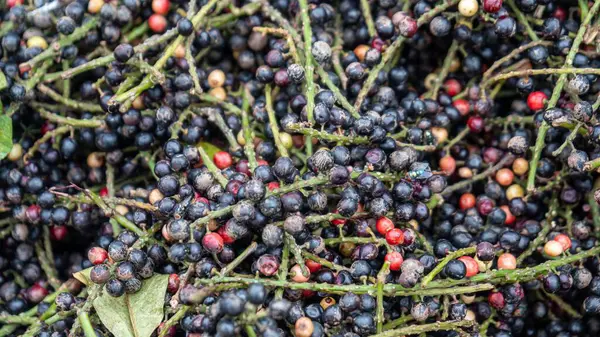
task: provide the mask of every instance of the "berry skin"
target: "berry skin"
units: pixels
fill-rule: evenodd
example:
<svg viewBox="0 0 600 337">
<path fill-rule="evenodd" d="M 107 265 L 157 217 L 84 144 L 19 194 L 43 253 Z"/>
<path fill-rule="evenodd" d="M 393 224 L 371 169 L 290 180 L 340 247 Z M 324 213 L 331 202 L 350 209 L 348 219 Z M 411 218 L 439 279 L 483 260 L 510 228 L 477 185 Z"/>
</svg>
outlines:
<svg viewBox="0 0 600 337">
<path fill-rule="evenodd" d="M 479 5 L 477 0 L 461 0 L 458 5 L 458 7 L 460 14 L 466 17 L 470 17 L 476 14 L 479 8 Z"/>
<path fill-rule="evenodd" d="M 504 253 L 498 257 L 498 269 L 506 269 L 511 270 L 516 269 L 516 259 L 513 254 L 508 253 Z"/>
<path fill-rule="evenodd" d="M 223 249 L 224 245 L 224 241 L 222 237 L 217 233 L 208 233 L 203 237 L 202 242 L 202 244 L 204 248 L 208 251 L 212 253 L 220 253 Z"/>
<path fill-rule="evenodd" d="M 229 167 L 233 164 L 233 160 L 231 156 L 228 152 L 222 151 L 218 151 L 220 152 L 215 153 L 213 157 L 213 160 L 216 166 L 220 169 L 225 169 Z"/>
<path fill-rule="evenodd" d="M 311 337 L 314 331 L 314 325 L 311 319 L 307 317 L 300 317 L 296 322 L 294 327 L 295 331 L 295 336 L 300 337 Z"/>
<path fill-rule="evenodd" d="M 166 18 L 162 15 L 158 14 L 152 14 L 148 20 L 148 25 L 151 30 L 156 33 L 161 33 L 165 31 L 167 26 L 167 22 Z"/>
<path fill-rule="evenodd" d="M 545 255 L 552 257 L 556 257 L 560 255 L 564 252 L 563 244 L 559 242 L 554 240 L 551 240 L 547 242 L 546 243 L 543 250 Z"/>
<path fill-rule="evenodd" d="M 485 124 L 483 118 L 482 118 L 478 116 L 471 116 L 467 121 L 467 125 L 471 131 L 475 133 L 479 133 L 482 132 Z"/>
<path fill-rule="evenodd" d="M 299 265 L 294 265 L 290 270 L 290 274 L 294 276 L 291 277 L 294 282 L 301 283 L 307 282 L 310 278 L 310 272 L 306 273 L 309 274 L 305 276 L 302 271 L 302 267 Z"/>
<path fill-rule="evenodd" d="M 502 8 L 503 0 L 484 0 L 483 3 L 483 10 L 488 13 L 495 13 L 499 11 Z"/>
<path fill-rule="evenodd" d="M 88 258 L 92 264 L 97 265 L 104 262 L 107 258 L 108 257 L 108 253 L 105 249 L 98 247 L 92 247 L 88 252 Z"/>
<path fill-rule="evenodd" d="M 539 91 L 536 91 L 529 94 L 527 100 L 527 104 L 529 108 L 533 111 L 537 111 L 543 109 L 545 105 L 548 98 L 543 92 Z"/>
<path fill-rule="evenodd" d="M 453 97 L 460 93 L 462 91 L 462 87 L 459 81 L 455 79 L 449 79 L 445 81 L 443 86 L 447 94 Z M 460 2 L 462 3 L 464 1 L 466 0 L 464 0 Z"/>
<path fill-rule="evenodd" d="M 392 251 L 393 252 L 388 252 L 385 256 L 384 260 L 390 263 L 390 270 L 395 271 L 399 271 L 404 260 L 402 255 L 400 252 Z"/>
<path fill-rule="evenodd" d="M 572 242 L 570 238 L 567 235 L 563 234 L 559 234 L 555 236 L 553 240 L 559 242 L 562 246 L 565 251 L 571 248 L 572 244 Z"/>
<path fill-rule="evenodd" d="M 152 10 L 157 14 L 166 15 L 169 11 L 170 1 L 168 0 L 153 0 L 152 3 Z"/>
<path fill-rule="evenodd" d="M 452 103 L 454 107 L 458 110 L 461 116 L 465 116 L 469 114 L 471 108 L 469 103 L 467 100 L 463 99 L 457 99 Z"/>
<path fill-rule="evenodd" d="M 465 210 L 474 207 L 476 203 L 476 199 L 474 195 L 470 193 L 466 193 L 462 195 L 461 196 L 459 200 L 459 207 L 463 210 Z"/>
<path fill-rule="evenodd" d="M 401 229 L 397 228 L 395 228 L 388 231 L 385 236 L 387 243 L 391 245 L 399 245 L 404 243 L 404 233 Z"/>
<path fill-rule="evenodd" d="M 381 217 L 377 220 L 376 224 L 376 228 L 379 234 L 384 235 L 385 235 L 391 230 L 395 227 L 393 223 L 389 218 L 385 217 Z"/>
<path fill-rule="evenodd" d="M 504 297 L 501 292 L 493 292 L 488 295 L 488 301 L 491 306 L 497 309 L 502 309 L 505 305 L 505 301 Z"/>
<path fill-rule="evenodd" d="M 466 277 L 471 277 L 479 273 L 479 270 L 477 262 L 472 257 L 468 256 L 463 256 L 459 258 L 458 259 L 458 260 L 464 263 L 466 267 Z"/>
<path fill-rule="evenodd" d="M 167 291 L 172 294 L 175 294 L 179 288 L 180 284 L 180 280 L 179 275 L 175 274 L 170 274 L 168 280 L 168 282 Z"/>
</svg>

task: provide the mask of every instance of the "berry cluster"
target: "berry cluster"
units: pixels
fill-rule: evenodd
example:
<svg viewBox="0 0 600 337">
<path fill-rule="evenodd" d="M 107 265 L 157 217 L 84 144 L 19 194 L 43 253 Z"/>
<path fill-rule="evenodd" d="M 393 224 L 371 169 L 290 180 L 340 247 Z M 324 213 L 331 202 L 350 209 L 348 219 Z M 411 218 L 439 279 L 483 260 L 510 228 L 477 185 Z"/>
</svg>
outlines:
<svg viewBox="0 0 600 337">
<path fill-rule="evenodd" d="M 34 1 L 8 0 L 0 12 L 0 155 L 0 336 L 190 336 L 247 337 L 464 336 L 594 337 L 600 333 L 600 179 L 600 85 L 599 22 L 600 1 L 510 0 L 341 0 L 272 0 Z"/>
</svg>

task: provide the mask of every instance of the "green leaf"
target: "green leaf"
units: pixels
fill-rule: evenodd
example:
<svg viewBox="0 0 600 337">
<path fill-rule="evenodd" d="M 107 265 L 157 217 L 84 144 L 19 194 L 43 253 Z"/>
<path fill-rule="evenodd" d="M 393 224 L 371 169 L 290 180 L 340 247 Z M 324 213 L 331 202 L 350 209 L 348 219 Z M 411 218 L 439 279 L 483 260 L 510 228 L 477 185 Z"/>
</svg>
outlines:
<svg viewBox="0 0 600 337">
<path fill-rule="evenodd" d="M 10 116 L 4 115 L 0 115 L 0 160 L 5 158 L 10 152 L 13 146 L 12 141 L 13 128 L 12 127 L 12 120 Z"/>
<path fill-rule="evenodd" d="M 211 159 L 214 157 L 214 154 L 223 150 L 216 146 L 211 143 L 205 142 L 199 142 L 198 146 L 202 147 Z"/>
<path fill-rule="evenodd" d="M 92 282 L 90 278 L 90 274 L 93 267 L 91 267 L 80 271 L 73 274 L 73 277 L 85 285 L 88 286 L 92 284 Z"/>
<path fill-rule="evenodd" d="M 1 70 L 0 72 L 0 90 L 7 88 L 8 84 L 4 73 Z"/>
<path fill-rule="evenodd" d="M 168 282 L 169 275 L 156 274 L 156 275 L 146 280 L 142 280 L 142 288 L 136 293 L 130 295 L 126 294 L 120 297 L 112 297 L 104 291 L 99 297 L 94 300 L 93 305 L 100 319 L 104 325 L 114 336 L 123 337 L 149 337 L 152 333 L 159 325 L 163 318 L 164 300 Z"/>
</svg>

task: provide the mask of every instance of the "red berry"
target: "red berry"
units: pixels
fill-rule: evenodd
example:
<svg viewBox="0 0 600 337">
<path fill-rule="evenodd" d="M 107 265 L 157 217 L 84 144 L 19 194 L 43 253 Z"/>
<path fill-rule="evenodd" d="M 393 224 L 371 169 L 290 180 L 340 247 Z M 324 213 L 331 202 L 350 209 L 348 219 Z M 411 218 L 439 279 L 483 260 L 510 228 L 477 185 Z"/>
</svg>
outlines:
<svg viewBox="0 0 600 337">
<path fill-rule="evenodd" d="M 571 248 L 572 243 L 570 238 L 567 235 L 563 234 L 559 234 L 554 237 L 554 241 L 556 241 L 560 243 L 565 251 Z"/>
<path fill-rule="evenodd" d="M 218 234 L 213 232 L 212 233 L 208 233 L 204 236 L 202 240 L 202 244 L 205 249 L 211 253 L 220 253 L 223 249 L 224 241 L 222 237 Z"/>
<path fill-rule="evenodd" d="M 468 101 L 464 99 L 458 99 L 454 101 L 453 100 L 453 105 L 459 112 L 462 116 L 466 116 L 470 111 L 470 105 Z"/>
<path fill-rule="evenodd" d="M 442 157 L 439 162 L 439 167 L 444 173 L 448 175 L 452 175 L 455 172 L 456 168 L 456 160 L 451 156 L 449 155 L 445 155 L 447 156 Z"/>
<path fill-rule="evenodd" d="M 310 260 L 306 259 L 308 260 L 305 260 L 305 264 L 311 273 L 312 274 L 316 273 L 317 272 L 322 268 L 322 265 L 320 263 Z"/>
<path fill-rule="evenodd" d="M 270 182 L 267 185 L 267 189 L 268 187 L 269 191 L 272 191 L 279 188 L 280 186 L 281 185 L 277 182 Z"/>
<path fill-rule="evenodd" d="M 92 247 L 88 252 L 88 259 L 92 264 L 97 265 L 102 263 L 108 258 L 108 254 L 106 250 L 100 247 Z"/>
<path fill-rule="evenodd" d="M 234 241 L 235 243 L 235 238 L 232 238 L 227 232 L 227 224 L 225 224 L 218 228 L 217 232 L 220 236 L 221 237 L 224 244 L 232 244 Z"/>
<path fill-rule="evenodd" d="M 224 151 L 220 151 L 216 153 L 215 153 L 213 157 L 213 160 L 216 166 L 220 169 L 224 169 L 229 167 L 233 164 L 233 160 L 231 156 L 228 152 Z"/>
<path fill-rule="evenodd" d="M 388 231 L 385 236 L 387 242 L 391 245 L 396 245 L 403 244 L 404 242 L 404 233 L 401 229 L 397 228 L 395 228 Z"/>
<path fill-rule="evenodd" d="M 390 263 L 390 270 L 395 271 L 401 270 L 400 269 L 400 268 L 403 262 L 403 257 L 401 253 L 400 252 L 392 251 L 393 252 L 388 252 L 385 256 L 384 260 Z"/>
<path fill-rule="evenodd" d="M 335 219 L 331 221 L 332 224 L 339 227 L 343 226 L 346 222 L 346 219 Z M 338 214 L 338 210 L 337 209 L 332 213 L 337 214 Z"/>
<path fill-rule="evenodd" d="M 543 92 L 539 91 L 534 91 L 536 92 L 532 92 L 528 95 L 527 102 L 528 107 L 533 111 L 537 111 L 543 109 L 548 98 Z"/>
<path fill-rule="evenodd" d="M 445 81 L 444 86 L 444 87 L 449 96 L 454 96 L 460 93 L 462 89 L 462 87 L 459 81 L 455 79 L 449 79 Z"/>
<path fill-rule="evenodd" d="M 36 283 L 27 290 L 26 295 L 27 299 L 31 302 L 34 303 L 38 303 L 42 301 L 48 294 L 49 293 L 47 289 L 41 286 L 40 284 Z"/>
<path fill-rule="evenodd" d="M 66 236 L 68 232 L 68 228 L 65 226 L 60 225 L 56 225 L 51 228 L 51 238 L 55 241 L 62 241 Z"/>
<path fill-rule="evenodd" d="M 151 30 L 156 33 L 161 33 L 165 31 L 167 26 L 167 22 L 166 18 L 162 15 L 158 14 L 153 14 L 149 17 L 148 21 L 148 25 Z"/>
<path fill-rule="evenodd" d="M 6 3 L 7 7 L 10 8 L 15 7 L 13 6 L 21 5 L 23 4 L 23 0 L 7 0 Z"/>
<path fill-rule="evenodd" d="M 502 6 L 503 1 L 501 0 L 484 0 L 483 3 L 483 8 L 485 12 L 490 13 L 494 13 L 500 10 Z"/>
<path fill-rule="evenodd" d="M 107 197 L 108 195 L 108 189 L 107 187 L 103 187 L 99 192 L 100 193 L 98 193 L 100 197 Z"/>
<path fill-rule="evenodd" d="M 174 274 L 170 274 L 168 280 L 168 284 L 167 288 L 168 292 L 172 294 L 176 293 L 179 288 L 180 284 L 180 279 L 178 274 L 172 273 Z"/>
<path fill-rule="evenodd" d="M 468 256 L 463 256 L 459 258 L 458 259 L 458 260 L 464 263 L 466 267 L 466 277 L 471 277 L 479 273 L 479 270 L 477 262 L 472 257 Z"/>
<path fill-rule="evenodd" d="M 476 203 L 476 199 L 474 195 L 470 193 L 466 193 L 462 195 L 461 196 L 459 200 L 459 207 L 463 210 L 465 210 L 474 207 Z"/>
<path fill-rule="evenodd" d="M 268 165 L 270 164 L 266 161 L 262 159 L 258 159 L 260 160 L 257 160 L 257 166 Z"/>
<path fill-rule="evenodd" d="M 560 20 L 560 21 L 564 21 L 567 17 L 567 11 L 561 7 L 556 7 L 556 9 L 552 15 L 554 17 Z"/>
<path fill-rule="evenodd" d="M 153 0 L 152 3 L 152 9 L 155 13 L 163 15 L 167 14 L 169 10 L 170 2 L 169 0 Z"/>
<path fill-rule="evenodd" d="M 505 303 L 504 297 L 501 292 L 493 292 L 488 295 L 488 301 L 492 307 L 496 308 L 497 309 L 501 309 L 504 307 Z"/>
<path fill-rule="evenodd" d="M 483 129 L 485 125 L 483 118 L 479 116 L 471 116 L 467 121 L 467 125 L 472 132 L 476 133 L 480 133 Z"/>
<path fill-rule="evenodd" d="M 395 227 L 393 223 L 389 218 L 385 217 L 381 217 L 377 220 L 376 224 L 376 228 L 378 232 L 382 235 L 386 235 L 388 231 L 389 231 Z"/>
</svg>

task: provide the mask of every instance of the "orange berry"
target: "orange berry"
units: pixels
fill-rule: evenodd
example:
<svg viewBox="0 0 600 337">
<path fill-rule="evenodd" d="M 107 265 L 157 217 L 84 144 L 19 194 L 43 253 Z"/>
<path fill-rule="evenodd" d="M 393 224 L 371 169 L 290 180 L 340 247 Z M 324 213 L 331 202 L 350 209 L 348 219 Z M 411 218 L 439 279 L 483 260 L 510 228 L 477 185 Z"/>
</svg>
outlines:
<svg viewBox="0 0 600 337">
<path fill-rule="evenodd" d="M 511 185 L 514 179 L 514 174 L 510 169 L 506 168 L 501 168 L 503 169 L 498 170 L 496 174 L 496 180 L 499 184 L 503 186 L 507 186 Z"/>
<path fill-rule="evenodd" d="M 371 48 L 367 45 L 362 44 L 362 45 L 357 46 L 353 51 L 356 56 L 359 60 L 361 62 L 363 62 L 365 57 L 366 52 Z"/>
<path fill-rule="evenodd" d="M 498 261 L 497 266 L 498 264 L 498 269 L 504 269 L 511 270 L 516 269 L 517 262 L 515 256 L 510 253 L 504 253 L 498 257 Z"/>
<path fill-rule="evenodd" d="M 474 207 L 476 203 L 476 199 L 474 195 L 471 193 L 464 193 L 460 198 L 459 203 L 459 207 L 463 210 L 465 210 Z"/>
<path fill-rule="evenodd" d="M 440 159 L 439 164 L 440 169 L 446 173 L 448 175 L 452 175 L 456 169 L 456 163 L 455 159 L 451 156 L 450 155 L 446 155 Z"/>
<path fill-rule="evenodd" d="M 499 206 L 506 215 L 505 224 L 508 225 L 512 225 L 516 220 L 516 218 L 512 213 L 507 205 L 505 205 Z"/>
<path fill-rule="evenodd" d="M 518 158 L 514 160 L 512 165 L 512 169 L 515 174 L 519 176 L 523 175 L 527 173 L 529 169 L 529 164 L 527 160 L 523 158 Z"/>
</svg>

